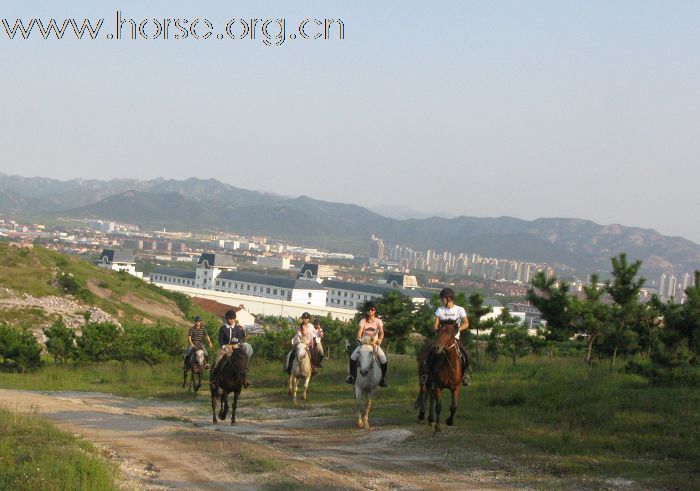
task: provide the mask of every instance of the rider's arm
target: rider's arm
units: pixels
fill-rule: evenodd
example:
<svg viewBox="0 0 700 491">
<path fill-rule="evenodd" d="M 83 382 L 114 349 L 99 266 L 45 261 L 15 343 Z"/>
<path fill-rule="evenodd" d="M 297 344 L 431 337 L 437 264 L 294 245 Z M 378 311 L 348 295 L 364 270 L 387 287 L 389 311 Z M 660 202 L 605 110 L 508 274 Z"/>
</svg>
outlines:
<svg viewBox="0 0 700 491">
<path fill-rule="evenodd" d="M 358 329 L 357 334 L 357 339 L 361 339 L 362 335 L 362 334 L 364 330 L 363 322 L 361 322 Z"/>
<path fill-rule="evenodd" d="M 440 324 L 440 320 L 438 316 L 435 316 L 434 324 L 433 328 L 435 332 L 437 332 Z"/>
<path fill-rule="evenodd" d="M 465 314 L 461 320 L 460 324 L 459 329 L 460 332 L 469 328 L 469 321 L 465 310 L 464 313 Z"/>
<path fill-rule="evenodd" d="M 207 334 L 206 336 L 208 343 L 210 347 L 213 347 L 213 344 L 209 335 Z"/>
<path fill-rule="evenodd" d="M 383 322 L 380 322 L 377 334 L 377 345 L 380 345 L 382 342 L 384 338 L 384 335 Z"/>
<path fill-rule="evenodd" d="M 192 338 L 189 334 L 188 336 L 188 342 L 190 347 L 194 347 L 193 340 L 192 342 Z"/>
</svg>

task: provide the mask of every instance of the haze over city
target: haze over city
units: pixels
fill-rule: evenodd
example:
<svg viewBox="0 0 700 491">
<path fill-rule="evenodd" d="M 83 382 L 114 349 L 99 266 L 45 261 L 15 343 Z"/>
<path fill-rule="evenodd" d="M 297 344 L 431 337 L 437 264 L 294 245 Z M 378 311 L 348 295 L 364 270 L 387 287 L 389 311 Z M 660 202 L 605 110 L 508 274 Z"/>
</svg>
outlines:
<svg viewBox="0 0 700 491">
<path fill-rule="evenodd" d="M 76 0 L 69 6 L 43 1 L 3 8 L 2 18 L 104 17 L 109 25 L 117 9 L 132 18 L 205 17 L 219 23 L 230 18 L 287 18 L 291 24 L 305 17 L 343 19 L 346 39 L 297 42 L 269 47 L 258 41 L 230 40 L 187 41 L 129 40 L 10 40 L 0 31 L 3 56 L 13 75 L 0 79 L 0 88 L 5 95 L 0 133 L 3 151 L 0 172 L 58 178 L 165 178 L 210 177 L 244 188 L 358 204 L 382 210 L 397 208 L 450 215 L 537 217 L 558 216 L 645 227 L 700 242 L 695 212 L 700 169 L 697 164 L 700 66 L 697 49 L 700 5 L 692 2 L 595 1 L 565 5 L 558 2 L 403 2 L 401 8 L 369 2 L 267 2 L 264 7 L 252 2 L 190 4 L 180 1 L 142 3 L 124 0 L 116 6 Z"/>
</svg>

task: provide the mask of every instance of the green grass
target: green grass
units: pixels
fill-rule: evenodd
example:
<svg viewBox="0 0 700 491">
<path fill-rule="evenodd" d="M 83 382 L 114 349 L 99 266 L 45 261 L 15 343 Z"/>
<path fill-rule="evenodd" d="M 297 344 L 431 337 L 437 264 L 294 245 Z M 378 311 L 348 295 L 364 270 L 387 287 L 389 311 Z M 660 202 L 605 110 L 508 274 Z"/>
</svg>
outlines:
<svg viewBox="0 0 700 491">
<path fill-rule="evenodd" d="M 443 406 L 443 434 L 433 438 L 428 427 L 417 427 L 413 404 L 418 390 L 414 357 L 393 355 L 390 359 L 389 388 L 377 391 L 370 419 L 374 426 L 407 428 L 415 435 L 402 443 L 408 450 L 448 455 L 452 466 L 466 470 L 477 468 L 504 472 L 513 477 L 513 485 L 549 486 L 553 483 L 577 483 L 584 486 L 609 487 L 604 480 L 619 478 L 633 480 L 637 486 L 689 489 L 700 485 L 700 389 L 655 386 L 635 375 L 608 371 L 606 367 L 587 367 L 577 358 L 526 357 L 515 366 L 508 360 L 488 364 L 474 375 L 474 385 L 463 391 L 454 427 L 444 426 L 450 395 L 445 393 Z M 73 390 L 100 391 L 135 397 L 155 397 L 168 400 L 192 401 L 192 396 L 181 388 L 180 360 L 152 367 L 133 363 L 59 367 L 50 364 L 40 372 L 25 374 L 2 374 L 0 387 L 41 390 Z M 286 393 L 286 376 L 281 369 L 282 362 L 254 359 L 249 375 L 256 388 L 244 391 L 240 405 L 247 418 L 278 417 L 256 415 L 255 408 L 314 409 L 316 414 L 338 417 L 337 431 L 351 433 L 353 421 L 353 388 L 343 383 L 346 367 L 344 359 L 327 361 L 320 375 L 313 380 L 309 389 L 309 401 L 292 404 Z M 209 409 L 207 384 L 204 380 L 198 403 L 202 417 L 207 417 Z"/>
<path fill-rule="evenodd" d="M 31 490 L 108 490 L 117 489 L 114 483 L 116 472 L 115 468 L 97 457 L 95 449 L 91 445 L 57 429 L 42 419 L 35 416 L 21 414 L 0 409 L 0 489 Z"/>
</svg>

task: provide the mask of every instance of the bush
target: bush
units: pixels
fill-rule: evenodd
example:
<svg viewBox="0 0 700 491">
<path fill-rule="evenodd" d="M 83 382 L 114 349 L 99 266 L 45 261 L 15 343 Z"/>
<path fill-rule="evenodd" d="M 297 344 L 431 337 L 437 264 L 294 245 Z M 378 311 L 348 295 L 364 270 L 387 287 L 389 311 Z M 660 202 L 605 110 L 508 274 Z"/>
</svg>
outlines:
<svg viewBox="0 0 700 491">
<path fill-rule="evenodd" d="M 184 348 L 184 332 L 174 327 L 163 327 L 159 326 L 151 327 L 136 325 L 127 326 L 122 329 L 111 323 L 89 323 L 83 330 L 82 336 L 77 339 L 76 359 L 83 362 L 100 362 L 112 360 L 121 361 L 143 361 L 149 364 L 154 364 L 165 361 L 170 358 L 180 356 Z"/>
<path fill-rule="evenodd" d="M 291 349 L 291 339 L 294 337 L 296 330 L 291 328 L 274 331 L 267 331 L 265 334 L 248 338 L 248 341 L 252 346 L 255 352 L 255 356 L 268 360 L 276 360 L 283 361 L 285 356 Z"/>
<path fill-rule="evenodd" d="M 47 350 L 56 362 L 66 363 L 69 358 L 74 358 L 75 354 L 75 334 L 73 330 L 66 327 L 61 317 L 54 322 L 50 328 L 43 331 L 47 338 L 46 345 Z"/>
<path fill-rule="evenodd" d="M 120 346 L 122 331 L 116 324 L 107 322 L 108 323 L 89 323 L 82 329 L 82 335 L 77 340 L 77 348 L 75 352 L 75 356 L 76 360 L 84 362 L 98 362 L 112 360 L 118 360 L 123 361 L 129 358 L 123 358 L 123 346 Z"/>
<path fill-rule="evenodd" d="M 0 356 L 5 367 L 10 367 L 23 372 L 41 367 L 41 347 L 31 332 L 26 329 L 17 329 L 0 323 Z"/>
</svg>

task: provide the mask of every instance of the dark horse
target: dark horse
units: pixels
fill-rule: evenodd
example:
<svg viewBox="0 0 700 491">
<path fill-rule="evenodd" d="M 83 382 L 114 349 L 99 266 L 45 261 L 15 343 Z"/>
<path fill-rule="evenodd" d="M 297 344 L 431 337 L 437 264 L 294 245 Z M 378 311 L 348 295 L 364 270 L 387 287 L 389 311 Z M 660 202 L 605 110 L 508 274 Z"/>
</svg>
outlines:
<svg viewBox="0 0 700 491">
<path fill-rule="evenodd" d="M 441 395 L 442 390 L 450 389 L 452 398 L 450 409 L 450 415 L 446 422 L 449 427 L 453 424 L 459 398 L 462 378 L 462 363 L 457 340 L 455 336 L 459 328 L 453 323 L 447 322 L 441 325 L 436 342 L 430 344 L 428 349 L 424 350 L 419 361 L 419 375 L 424 357 L 428 357 L 428 375 L 420 378 L 420 392 L 416 401 L 416 407 L 419 411 L 418 419 L 421 424 L 424 420 L 425 412 L 425 400 L 429 392 L 429 423 L 433 424 L 436 432 L 440 431 Z"/>
<path fill-rule="evenodd" d="M 248 362 L 248 357 L 243 349 L 235 348 L 231 354 L 222 359 L 210 382 L 213 423 L 217 423 L 216 403 L 218 398 L 220 402 L 220 409 L 218 415 L 218 419 L 223 421 L 226 417 L 229 409 L 228 398 L 230 393 L 233 392 L 234 396 L 232 407 L 231 424 L 235 424 L 236 412 L 238 399 L 245 382 L 246 378 Z"/>
<path fill-rule="evenodd" d="M 206 363 L 203 349 L 201 345 L 197 345 L 191 352 L 188 361 L 188 366 L 184 370 L 183 387 L 192 388 L 195 397 L 201 385 L 202 372 L 204 372 Z M 189 386 L 187 382 L 188 375 L 188 371 L 191 374 Z"/>
</svg>

